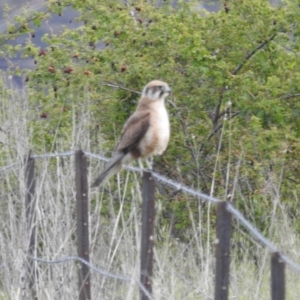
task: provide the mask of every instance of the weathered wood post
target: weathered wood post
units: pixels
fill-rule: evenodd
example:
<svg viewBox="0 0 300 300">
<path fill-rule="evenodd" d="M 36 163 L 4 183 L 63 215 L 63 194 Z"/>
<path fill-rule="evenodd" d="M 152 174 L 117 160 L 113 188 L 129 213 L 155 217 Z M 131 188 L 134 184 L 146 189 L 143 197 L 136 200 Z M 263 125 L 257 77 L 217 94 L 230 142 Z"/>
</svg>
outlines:
<svg viewBox="0 0 300 300">
<path fill-rule="evenodd" d="M 88 192 L 87 171 L 87 167 L 86 158 L 82 150 L 77 150 L 75 153 L 75 166 L 76 196 L 77 218 L 77 250 L 78 256 L 88 262 L 89 262 L 89 205 Z M 85 264 L 79 261 L 78 276 L 79 300 L 91 300 L 91 289 L 90 274 L 89 267 Z"/>
<path fill-rule="evenodd" d="M 29 155 L 25 157 L 25 183 L 26 187 L 25 200 L 25 207 L 27 228 L 27 232 L 29 240 L 29 243 L 27 251 L 28 258 L 27 256 L 28 272 L 29 288 L 31 292 L 32 299 L 37 300 L 37 289 L 36 282 L 38 274 L 37 273 L 36 262 L 30 257 L 34 256 L 36 248 L 36 208 L 35 185 L 35 160 L 31 156 L 29 152 Z"/>
<path fill-rule="evenodd" d="M 155 204 L 155 181 L 150 171 L 144 171 L 143 174 L 142 197 L 143 198 L 142 209 L 142 216 L 141 245 L 141 252 L 140 256 L 141 260 L 140 269 L 140 281 L 142 285 L 151 296 L 152 292 L 152 285 L 153 263 L 153 257 L 154 235 Z M 141 288 L 140 295 L 140 300 L 148 300 L 148 297 Z"/>
<path fill-rule="evenodd" d="M 231 213 L 226 209 L 227 204 L 225 201 L 217 204 L 217 230 L 216 253 L 216 260 L 215 283 L 215 300 L 227 300 L 229 292 L 229 279 L 230 257 L 230 249 L 231 227 Z"/>
<path fill-rule="evenodd" d="M 279 252 L 275 252 L 271 254 L 271 299 L 274 300 L 284 300 L 285 298 L 285 263 L 281 260 Z"/>
</svg>

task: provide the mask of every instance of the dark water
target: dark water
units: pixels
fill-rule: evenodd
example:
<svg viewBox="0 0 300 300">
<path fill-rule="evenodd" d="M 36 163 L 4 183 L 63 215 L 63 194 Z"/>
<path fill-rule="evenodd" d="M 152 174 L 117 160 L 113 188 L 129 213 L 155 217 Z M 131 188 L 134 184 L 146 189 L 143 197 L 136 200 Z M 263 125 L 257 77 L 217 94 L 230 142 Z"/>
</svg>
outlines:
<svg viewBox="0 0 300 300">
<path fill-rule="evenodd" d="M 62 16 L 52 15 L 50 19 L 39 28 L 35 28 L 35 34 L 34 38 L 28 35 L 11 42 L 11 44 L 24 44 L 27 38 L 32 39 L 35 44 L 41 48 L 46 47 L 41 40 L 41 37 L 46 33 L 57 33 L 62 30 L 62 26 L 66 26 L 70 28 L 74 28 L 80 25 L 79 23 L 76 23 L 75 19 L 77 15 L 76 11 L 72 10 L 72 8 L 68 7 L 64 11 Z M 13 18 L 21 13 L 24 8 L 31 11 L 46 11 L 46 7 L 47 1 L 39 0 L 0 0 L 0 32 L 3 33 L 7 30 L 6 22 L 3 18 L 3 6 L 8 5 L 11 9 L 9 12 L 9 19 L 13 21 Z M 212 12 L 218 11 L 219 9 L 223 7 L 223 1 L 209 0 L 201 1 L 202 3 L 198 5 L 199 9 L 205 9 Z M 21 68 L 27 68 L 32 69 L 35 67 L 33 59 L 22 59 L 19 57 L 14 60 L 13 63 Z M 8 66 L 7 61 L 3 59 L 0 59 L 0 69 L 4 71 L 7 70 Z M 280 0 L 273 0 L 270 2 L 274 5 L 278 4 Z M 21 84 L 21 79 L 15 78 L 18 84 Z"/>
<path fill-rule="evenodd" d="M 61 17 L 57 15 L 52 15 L 48 22 L 42 25 L 40 28 L 34 27 L 35 31 L 34 38 L 30 35 L 26 35 L 14 41 L 10 42 L 10 44 L 25 44 L 26 39 L 31 39 L 38 46 L 42 48 L 46 46 L 41 40 L 42 36 L 46 33 L 50 33 L 52 32 L 57 33 L 62 30 L 62 25 L 72 28 L 80 25 L 74 21 L 77 15 L 75 11 L 68 7 L 65 10 L 65 14 Z M 46 1 L 37 1 L 9 0 L 0 0 L 0 15 L 3 16 L 3 6 L 8 5 L 12 8 L 9 14 L 9 19 L 13 20 L 15 16 L 21 13 L 24 7 L 31 11 L 46 11 Z M 22 68 L 34 68 L 34 63 L 33 59 L 22 59 L 18 58 L 13 62 Z M 3 33 L 7 31 L 6 21 L 2 16 L 0 23 L 0 32 Z M 2 70 L 6 70 L 8 66 L 6 60 L 0 60 L 0 67 Z"/>
</svg>

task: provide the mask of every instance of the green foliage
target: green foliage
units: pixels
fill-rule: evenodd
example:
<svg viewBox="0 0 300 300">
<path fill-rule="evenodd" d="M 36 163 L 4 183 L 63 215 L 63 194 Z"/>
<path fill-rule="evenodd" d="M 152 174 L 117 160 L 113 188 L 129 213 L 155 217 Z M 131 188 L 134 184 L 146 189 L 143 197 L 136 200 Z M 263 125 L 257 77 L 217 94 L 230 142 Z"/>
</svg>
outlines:
<svg viewBox="0 0 300 300">
<path fill-rule="evenodd" d="M 93 151 L 98 151 L 100 134 L 105 139 L 105 150 L 111 150 L 123 123 L 135 107 L 138 93 L 147 82 L 155 78 L 168 82 L 173 87 L 173 96 L 169 108 L 172 125 L 172 138 L 165 156 L 156 160 L 159 171 L 209 193 L 214 182 L 213 195 L 224 198 L 236 191 L 235 180 L 241 194 L 257 199 L 258 223 L 265 226 L 262 215 L 267 215 L 273 205 L 264 192 L 267 181 L 274 180 L 278 184 L 282 201 L 295 218 L 298 214 L 293 200 L 297 191 L 300 166 L 296 156 L 299 151 L 300 125 L 299 83 L 300 77 L 299 52 L 299 17 L 300 7 L 293 1 L 286 1 L 274 8 L 264 0 L 244 1 L 230 1 L 229 11 L 222 10 L 217 13 L 200 12 L 193 3 L 180 2 L 175 8 L 166 3 L 159 7 L 148 4 L 143 1 L 134 1 L 128 6 L 115 0 L 88 1 L 70 0 L 72 1 L 49 2 L 48 13 L 36 13 L 28 19 L 22 14 L 0 38 L 1 44 L 0 56 L 9 58 L 21 51 L 23 58 L 31 57 L 37 64 L 36 69 L 28 72 L 30 100 L 34 109 L 30 114 L 31 145 L 36 152 L 55 149 L 59 144 L 59 148 L 68 149 L 72 146 L 71 136 L 74 114 L 79 120 L 83 105 L 92 113 L 90 131 L 95 131 L 95 124 L 100 124 L 102 130 L 96 135 L 91 135 Z M 48 45 L 45 49 L 38 49 L 31 38 L 27 38 L 25 45 L 13 46 L 5 43 L 33 30 L 34 26 L 39 26 L 51 13 L 63 14 L 66 3 L 79 12 L 77 20 L 81 25 L 74 29 L 64 28 L 62 32 L 45 34 L 42 41 Z M 182 202 L 174 201 L 175 214 L 182 209 Z M 239 195 L 235 194 L 235 201 L 239 201 Z M 46 118 L 41 119 L 42 113 L 46 114 Z M 187 225 L 182 221 L 179 227 Z"/>
</svg>

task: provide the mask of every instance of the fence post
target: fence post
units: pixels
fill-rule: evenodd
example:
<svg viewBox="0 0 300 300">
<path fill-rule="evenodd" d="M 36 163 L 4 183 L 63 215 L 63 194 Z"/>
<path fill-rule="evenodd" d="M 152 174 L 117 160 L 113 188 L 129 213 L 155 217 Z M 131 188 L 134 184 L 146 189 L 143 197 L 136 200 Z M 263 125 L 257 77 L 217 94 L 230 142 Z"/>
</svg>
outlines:
<svg viewBox="0 0 300 300">
<path fill-rule="evenodd" d="M 231 213 L 227 209 L 227 204 L 225 201 L 217 204 L 217 232 L 216 253 L 215 251 L 216 257 L 215 284 L 215 300 L 227 300 L 229 292 L 229 278 L 230 256 L 230 249 L 231 227 Z"/>
<path fill-rule="evenodd" d="M 142 205 L 142 218 L 141 241 L 141 251 L 140 258 L 141 256 L 140 273 L 140 280 L 141 284 L 150 295 L 152 294 L 152 279 L 151 279 L 153 271 L 153 261 L 154 231 L 155 205 L 155 181 L 150 171 L 144 171 L 143 174 L 142 197 L 143 198 Z M 145 300 L 149 299 L 145 292 L 141 288 L 140 295 L 140 299 Z"/>
<path fill-rule="evenodd" d="M 76 150 L 75 153 L 75 170 L 76 192 L 77 221 L 77 250 L 78 256 L 88 262 L 89 262 L 89 207 L 87 173 L 87 167 L 86 158 L 82 150 Z M 91 295 L 90 284 L 91 286 L 89 267 L 85 264 L 79 261 L 78 276 L 79 300 L 91 300 Z"/>
<path fill-rule="evenodd" d="M 27 253 L 28 256 L 33 256 L 36 249 L 36 208 L 35 187 L 35 160 L 31 157 L 30 152 L 25 158 L 25 182 L 26 186 L 25 203 L 25 207 L 27 228 L 27 232 L 29 239 L 29 243 Z M 27 257 L 28 268 L 29 288 L 31 292 L 32 299 L 37 300 L 37 288 L 36 284 L 37 274 L 36 263 L 31 257 Z"/>
<path fill-rule="evenodd" d="M 285 298 L 285 263 L 281 260 L 279 252 L 275 252 L 271 254 L 271 299 L 274 300 L 284 300 Z"/>
</svg>

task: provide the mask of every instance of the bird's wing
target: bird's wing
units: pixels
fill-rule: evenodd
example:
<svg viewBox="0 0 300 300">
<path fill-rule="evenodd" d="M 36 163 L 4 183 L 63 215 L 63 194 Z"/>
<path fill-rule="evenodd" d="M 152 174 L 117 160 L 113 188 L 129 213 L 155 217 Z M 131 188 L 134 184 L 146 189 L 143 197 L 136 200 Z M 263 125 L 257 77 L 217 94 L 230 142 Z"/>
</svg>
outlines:
<svg viewBox="0 0 300 300">
<path fill-rule="evenodd" d="M 127 153 L 135 147 L 136 147 L 147 131 L 150 125 L 150 112 L 148 111 L 138 111 L 140 112 L 135 112 L 128 120 L 125 124 L 121 135 L 120 140 L 115 149 L 115 152 L 120 152 Z"/>
<path fill-rule="evenodd" d="M 113 157 L 109 160 L 104 169 L 92 185 L 93 188 L 101 184 L 109 178 L 120 170 L 122 166 L 122 160 L 126 154 L 136 147 L 147 131 L 149 127 L 150 123 L 150 111 L 141 111 L 139 112 L 135 112 L 128 120 L 125 124 L 122 132 L 120 140 L 114 152 Z"/>
</svg>

